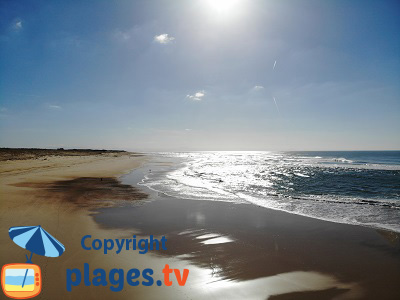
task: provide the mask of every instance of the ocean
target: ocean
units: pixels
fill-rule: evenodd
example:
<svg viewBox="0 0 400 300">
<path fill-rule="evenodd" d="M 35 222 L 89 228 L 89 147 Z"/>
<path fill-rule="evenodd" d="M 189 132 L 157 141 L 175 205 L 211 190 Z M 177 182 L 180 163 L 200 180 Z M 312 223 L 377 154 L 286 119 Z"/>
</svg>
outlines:
<svg viewBox="0 0 400 300">
<path fill-rule="evenodd" d="M 367 226 L 400 232 L 400 151 L 377 151 L 271 152 L 267 151 L 249 152 L 206 151 L 208 152 L 160 152 L 151 154 L 159 163 L 157 168 L 147 172 L 140 184 L 173 197 L 186 199 L 248 203 L 259 206 L 329 221 Z"/>
</svg>

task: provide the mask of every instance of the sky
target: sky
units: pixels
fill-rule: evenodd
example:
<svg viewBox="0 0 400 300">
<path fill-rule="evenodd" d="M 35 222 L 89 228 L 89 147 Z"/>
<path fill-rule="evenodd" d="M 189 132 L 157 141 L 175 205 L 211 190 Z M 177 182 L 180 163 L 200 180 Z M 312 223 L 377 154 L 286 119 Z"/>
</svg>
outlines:
<svg viewBox="0 0 400 300">
<path fill-rule="evenodd" d="M 143 151 L 248 150 L 399 150 L 400 143 L 400 1 L 340 0 L 331 1 L 301 0 L 213 0 L 79 1 L 1 0 L 0 5 L 0 147 L 81 148 L 119 149 Z"/>
</svg>

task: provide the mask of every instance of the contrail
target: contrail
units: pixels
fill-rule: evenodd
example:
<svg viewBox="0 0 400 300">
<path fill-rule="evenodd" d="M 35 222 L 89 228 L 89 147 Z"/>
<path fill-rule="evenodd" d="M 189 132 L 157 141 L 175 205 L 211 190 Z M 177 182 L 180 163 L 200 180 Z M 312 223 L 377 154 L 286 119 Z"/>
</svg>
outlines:
<svg viewBox="0 0 400 300">
<path fill-rule="evenodd" d="M 276 63 L 278 61 L 275 60 L 273 67 L 273 71 L 275 69 Z"/>
<path fill-rule="evenodd" d="M 273 97 L 274 102 L 276 107 L 279 114 L 280 115 L 279 107 L 278 107 L 275 97 Z"/>
</svg>

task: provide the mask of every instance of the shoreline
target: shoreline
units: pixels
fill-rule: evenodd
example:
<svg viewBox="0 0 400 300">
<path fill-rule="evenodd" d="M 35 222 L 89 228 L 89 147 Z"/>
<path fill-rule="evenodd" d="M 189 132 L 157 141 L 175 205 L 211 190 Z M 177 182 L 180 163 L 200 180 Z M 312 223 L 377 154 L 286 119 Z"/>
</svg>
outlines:
<svg viewBox="0 0 400 300">
<path fill-rule="evenodd" d="M 154 191 L 164 193 L 168 196 L 184 199 L 251 203 L 256 206 L 320 220 L 341 224 L 347 224 L 400 233 L 399 216 L 398 191 L 396 195 L 397 182 L 392 178 L 397 178 L 399 167 L 395 164 L 393 169 L 385 164 L 382 172 L 378 172 L 378 179 L 374 176 L 376 171 L 360 171 L 360 164 L 330 164 L 330 160 L 337 160 L 338 158 L 315 156 L 301 156 L 303 169 L 297 173 L 290 168 L 286 168 L 284 174 L 273 163 L 267 170 L 262 167 L 260 173 L 253 173 L 252 165 L 245 160 L 237 159 L 238 167 L 248 167 L 252 170 L 245 176 L 236 170 L 230 175 L 228 169 L 226 176 L 230 176 L 229 180 L 225 180 L 224 170 L 212 169 L 224 161 L 217 155 L 204 156 L 200 155 L 166 155 L 160 154 L 155 156 L 173 162 L 172 166 L 162 169 L 158 174 L 152 174 L 140 184 Z M 281 178 L 276 179 L 264 178 L 269 186 L 263 190 L 263 184 L 259 178 L 270 172 L 274 174 L 282 174 L 289 178 L 286 182 Z M 347 184 L 345 179 L 336 179 L 339 183 L 335 185 L 326 179 L 330 176 L 324 178 L 325 174 L 333 172 L 337 178 L 349 178 Z M 358 171 L 363 172 L 365 182 L 352 181 L 351 176 L 358 178 Z M 250 181 L 254 178 L 253 186 L 247 186 L 244 179 L 248 175 Z M 228 160 L 237 156 L 243 158 L 245 152 L 233 153 Z M 384 181 L 379 173 L 384 173 L 388 180 Z M 310 169 L 329 170 L 325 172 L 316 172 Z M 296 159 L 296 155 L 284 161 L 287 165 L 290 159 Z M 388 193 L 387 197 L 385 192 L 391 189 L 396 193 Z M 204 167 L 200 162 L 209 158 L 211 162 L 204 161 Z M 274 162 L 275 156 L 267 159 Z M 299 155 L 303 152 L 293 152 Z M 346 171 L 355 168 L 351 171 Z"/>
<path fill-rule="evenodd" d="M 286 214 L 295 215 L 301 217 L 308 218 L 320 221 L 327 222 L 335 224 L 339 224 L 353 226 L 361 227 L 371 229 L 373 230 L 386 232 L 390 234 L 398 235 L 400 240 L 400 231 L 396 231 L 395 229 L 386 227 L 380 227 L 372 225 L 357 223 L 358 224 L 352 223 L 341 222 L 338 220 L 333 220 L 321 218 L 314 216 L 287 211 L 282 209 L 262 206 L 258 204 L 254 203 L 242 203 L 245 204 L 252 205 L 261 209 L 265 209 L 270 210 L 281 212 Z M 197 201 L 213 202 L 214 200 L 205 199 L 205 200 L 192 199 L 183 197 L 176 197 L 149 187 L 145 185 L 143 185 L 145 188 L 157 193 L 161 193 L 168 197 L 180 199 L 182 200 Z M 221 201 L 219 202 L 230 203 L 229 201 Z"/>
<path fill-rule="evenodd" d="M 367 227 L 335 223 L 248 204 L 175 199 L 150 191 L 146 197 L 147 190 L 129 184 L 141 177 L 140 170 L 148 168 L 149 156 L 114 154 L 67 157 L 49 157 L 45 160 L 24 160 L 4 163 L 0 168 L 1 190 L 0 222 L 1 226 L 0 242 L 2 246 L 0 251 L 1 263 L 25 262 L 25 250 L 15 245 L 8 237 L 8 228 L 12 226 L 38 225 L 38 222 L 66 246 L 66 252 L 58 259 L 34 256 L 33 261 L 42 267 L 45 285 L 39 298 L 53 298 L 59 296 L 59 291 L 65 291 L 65 268 L 83 268 L 83 263 L 89 263 L 92 269 L 101 267 L 107 270 L 114 268 L 154 268 L 156 279 L 161 278 L 160 272 L 165 263 L 181 269 L 187 268 L 191 271 L 186 287 L 127 287 L 119 293 L 110 292 L 109 287 L 86 287 L 82 284 L 62 298 L 73 299 L 79 297 L 106 299 L 130 299 L 134 297 L 143 298 L 147 296 L 180 299 L 192 298 L 196 299 L 229 297 L 233 299 L 247 298 L 264 299 L 268 296 L 273 300 L 293 299 L 374 299 L 385 289 L 388 298 L 400 296 L 400 289 L 394 283 L 400 275 L 399 242 L 398 233 L 394 238 L 389 230 L 381 232 Z M 134 252 L 126 252 L 116 255 L 82 250 L 79 240 L 88 233 L 97 238 L 126 238 L 136 234 L 144 237 L 152 234 L 167 237 L 168 250 L 141 255 Z M 60 280 L 47 274 L 59 274 L 58 270 L 62 271 Z"/>
<path fill-rule="evenodd" d="M 144 234 L 166 235 L 173 250 L 158 253 L 162 257 L 178 257 L 189 263 L 206 269 L 210 268 L 210 255 L 214 255 L 211 263 L 217 266 L 213 272 L 214 279 L 226 284 L 231 281 L 246 284 L 255 280 L 265 285 L 267 278 L 298 271 L 322 274 L 329 277 L 332 282 L 323 291 L 316 285 L 313 291 L 294 291 L 296 299 L 313 299 L 315 293 L 316 299 L 330 299 L 335 295 L 342 299 L 381 299 L 391 299 L 400 296 L 400 288 L 395 287 L 400 274 L 400 235 L 394 231 L 377 229 L 360 225 L 338 223 L 266 208 L 250 204 L 240 204 L 218 201 L 180 199 L 164 195 L 146 187 L 145 192 L 149 191 L 151 200 L 136 207 L 109 208 L 97 210 L 99 214 L 94 215 L 95 220 L 106 228 L 133 228 Z M 125 176 L 123 182 L 136 185 L 138 180 L 148 168 L 148 165 Z M 277 295 L 269 294 L 272 299 L 290 299 L 290 290 L 282 288 Z M 381 295 L 383 287 L 387 293 L 386 298 Z M 149 221 L 152 216 L 160 216 L 155 220 Z M 310 281 L 317 282 L 321 278 Z M 153 164 L 151 170 L 156 168 Z"/>
</svg>

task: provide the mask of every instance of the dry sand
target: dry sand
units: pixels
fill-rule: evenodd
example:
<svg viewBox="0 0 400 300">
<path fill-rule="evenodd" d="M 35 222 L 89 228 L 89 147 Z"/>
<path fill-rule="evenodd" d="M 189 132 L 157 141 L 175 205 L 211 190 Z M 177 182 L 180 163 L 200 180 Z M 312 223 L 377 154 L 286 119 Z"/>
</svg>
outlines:
<svg viewBox="0 0 400 300">
<path fill-rule="evenodd" d="M 81 287 L 77 288 L 70 293 L 65 293 L 66 273 L 67 268 L 83 268 L 83 263 L 88 263 L 96 267 L 107 269 L 114 267 L 113 262 L 105 258 L 100 252 L 83 251 L 80 245 L 80 240 L 84 234 L 91 234 L 98 237 L 105 236 L 112 238 L 123 236 L 125 231 L 102 230 L 93 220 L 89 208 L 96 206 L 104 206 L 117 205 L 119 201 L 133 201 L 147 196 L 129 186 L 122 185 L 115 178 L 142 164 L 146 159 L 141 155 L 121 152 L 91 153 L 81 152 L 79 156 L 59 152 L 53 153 L 32 153 L 28 155 L 16 155 L 18 159 L 14 160 L 9 156 L 2 155 L 3 159 L 0 170 L 0 265 L 25 262 L 25 256 L 28 252 L 12 242 L 8 235 L 8 228 L 14 226 L 25 226 L 40 225 L 61 241 L 66 246 L 66 251 L 60 258 L 48 258 L 34 255 L 32 260 L 42 268 L 43 276 L 43 289 L 37 299 L 121 299 L 121 295 L 112 292 L 106 287 L 98 287 L 94 290 Z M 65 184 L 72 188 L 65 192 Z"/>
</svg>

